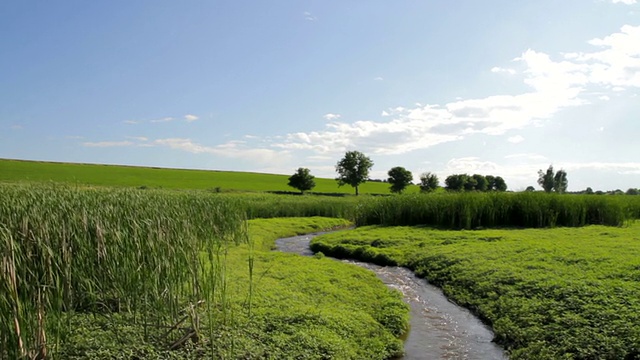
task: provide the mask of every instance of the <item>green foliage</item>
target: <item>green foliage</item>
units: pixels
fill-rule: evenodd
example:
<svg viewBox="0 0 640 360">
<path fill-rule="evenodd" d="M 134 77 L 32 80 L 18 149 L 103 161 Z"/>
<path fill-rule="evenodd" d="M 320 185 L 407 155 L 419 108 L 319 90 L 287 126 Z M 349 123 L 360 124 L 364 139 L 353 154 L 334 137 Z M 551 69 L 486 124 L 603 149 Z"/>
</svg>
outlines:
<svg viewBox="0 0 640 360">
<path fill-rule="evenodd" d="M 446 189 L 449 191 L 457 192 L 462 191 L 477 191 L 481 192 L 492 191 L 498 191 L 503 192 L 507 190 L 507 185 L 502 177 L 490 175 L 484 176 L 479 174 L 475 174 L 471 176 L 467 174 L 454 174 L 449 176 L 445 179 Z"/>
<path fill-rule="evenodd" d="M 574 195 L 560 196 L 553 194 L 527 192 L 513 193 L 490 192 L 484 193 L 463 193 L 423 194 L 411 194 L 392 197 L 372 197 L 364 199 L 359 203 L 355 216 L 355 221 L 358 226 L 369 225 L 426 225 L 454 229 L 471 229 L 483 227 L 547 227 L 566 226 L 575 227 L 593 224 L 620 226 L 629 218 L 636 218 L 640 213 L 638 202 L 632 201 L 637 197 L 597 197 L 585 195 Z"/>
<path fill-rule="evenodd" d="M 567 173 L 563 170 L 558 170 L 554 175 L 554 170 L 551 164 L 545 173 L 540 169 L 538 173 L 539 177 L 538 180 L 538 184 L 548 193 L 552 191 L 556 192 L 561 194 L 566 192 L 568 186 Z"/>
<path fill-rule="evenodd" d="M 310 170 L 307 168 L 299 168 L 293 175 L 289 177 L 288 185 L 301 191 L 302 194 L 305 191 L 312 190 L 315 186 L 314 176 L 310 174 Z"/>
<path fill-rule="evenodd" d="M 421 192 L 432 192 L 436 190 L 439 186 L 439 180 L 436 174 L 430 172 L 426 172 L 426 173 L 421 174 L 419 187 Z"/>
<path fill-rule="evenodd" d="M 592 226 L 577 228 L 510 230 L 442 231 L 425 228 L 391 227 L 363 227 L 352 231 L 324 235 L 313 240 L 312 247 L 329 255 L 357 258 L 371 250 L 384 254 L 400 265 L 408 267 L 442 288 L 447 296 L 457 303 L 469 308 L 493 327 L 497 342 L 506 347 L 512 359 L 636 359 L 640 348 L 640 266 L 640 240 L 637 235 L 640 230 L 640 222 L 627 227 Z"/>
<path fill-rule="evenodd" d="M 391 183 L 390 189 L 392 193 L 402 193 L 407 186 L 411 184 L 413 177 L 412 173 L 403 167 L 394 167 L 388 171 L 388 183 Z"/>
<path fill-rule="evenodd" d="M 348 151 L 342 159 L 336 164 L 336 171 L 338 174 L 337 180 L 339 187 L 347 184 L 355 188 L 355 194 L 359 195 L 359 185 L 367 181 L 369 176 L 369 172 L 373 165 L 372 160 L 359 151 Z"/>
</svg>

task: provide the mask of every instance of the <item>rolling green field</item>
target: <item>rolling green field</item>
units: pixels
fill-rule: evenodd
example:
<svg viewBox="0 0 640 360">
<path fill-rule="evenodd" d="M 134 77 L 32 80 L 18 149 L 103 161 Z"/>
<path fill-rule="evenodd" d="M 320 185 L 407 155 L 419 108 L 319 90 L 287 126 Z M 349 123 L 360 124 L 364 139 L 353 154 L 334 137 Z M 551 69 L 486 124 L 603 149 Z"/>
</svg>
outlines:
<svg viewBox="0 0 640 360">
<path fill-rule="evenodd" d="M 364 227 L 351 231 L 319 236 L 312 241 L 312 249 L 331 256 L 353 258 L 385 265 L 399 265 L 408 267 L 443 289 L 446 295 L 458 303 L 473 310 L 493 327 L 498 342 L 506 347 L 512 359 L 640 359 L 640 222 L 623 227 L 589 226 L 577 228 L 483 230 L 471 231 L 436 230 L 424 227 Z"/>
<path fill-rule="evenodd" d="M 108 165 L 63 163 L 28 161 L 0 159 L 0 182 L 55 182 L 79 185 L 118 187 L 142 187 L 172 189 L 199 189 L 229 191 L 289 191 L 296 192 L 297 190 L 287 185 L 289 175 L 283 175 L 241 172 L 194 170 Z M 337 182 L 333 179 L 316 178 L 316 187 L 311 191 L 319 193 L 354 194 L 353 188 L 349 186 L 338 187 Z M 374 182 L 367 182 L 360 186 L 360 194 L 389 194 L 389 184 Z M 419 192 L 419 187 L 412 186 L 405 191 L 410 192 Z M 296 171 L 292 168 L 291 175 Z"/>
</svg>

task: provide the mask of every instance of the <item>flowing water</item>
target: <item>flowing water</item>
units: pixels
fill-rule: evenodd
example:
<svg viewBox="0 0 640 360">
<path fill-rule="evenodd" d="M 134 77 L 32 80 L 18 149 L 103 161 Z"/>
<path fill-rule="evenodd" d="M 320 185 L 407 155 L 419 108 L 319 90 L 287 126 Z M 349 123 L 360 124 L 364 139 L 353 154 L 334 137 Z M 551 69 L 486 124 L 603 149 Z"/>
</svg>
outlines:
<svg viewBox="0 0 640 360">
<path fill-rule="evenodd" d="M 397 289 L 403 293 L 405 301 L 410 305 L 410 329 L 405 341 L 405 360 L 432 359 L 507 359 L 503 349 L 492 342 L 493 334 L 491 330 L 466 309 L 451 302 L 445 297 L 440 289 L 417 277 L 410 270 L 400 267 L 386 267 L 350 260 L 342 261 L 357 265 L 373 271 L 387 286 Z M 278 250 L 307 256 L 314 255 L 309 248 L 309 243 L 312 238 L 323 233 L 316 233 L 280 239 L 275 242 Z"/>
</svg>

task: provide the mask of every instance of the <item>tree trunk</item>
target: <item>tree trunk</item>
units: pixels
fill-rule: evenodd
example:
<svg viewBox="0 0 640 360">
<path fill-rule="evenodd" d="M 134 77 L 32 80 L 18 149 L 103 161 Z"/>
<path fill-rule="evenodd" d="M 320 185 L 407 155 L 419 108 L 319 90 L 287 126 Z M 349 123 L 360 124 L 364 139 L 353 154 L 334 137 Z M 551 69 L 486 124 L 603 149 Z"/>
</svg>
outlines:
<svg viewBox="0 0 640 360">
<path fill-rule="evenodd" d="M 358 196 L 359 194 L 359 190 L 357 185 L 355 188 L 355 195 Z"/>
</svg>

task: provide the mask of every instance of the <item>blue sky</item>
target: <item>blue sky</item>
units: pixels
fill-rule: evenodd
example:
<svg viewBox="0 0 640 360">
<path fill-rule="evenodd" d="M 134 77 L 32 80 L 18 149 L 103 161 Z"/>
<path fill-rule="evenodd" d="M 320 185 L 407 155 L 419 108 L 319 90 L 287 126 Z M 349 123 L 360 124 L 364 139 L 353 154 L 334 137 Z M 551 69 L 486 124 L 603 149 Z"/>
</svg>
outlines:
<svg viewBox="0 0 640 360">
<path fill-rule="evenodd" d="M 385 178 L 390 167 L 405 166 L 417 179 L 422 172 L 436 172 L 442 179 L 453 173 L 502 175 L 512 191 L 536 184 L 537 171 L 552 166 L 567 170 L 570 190 L 640 188 L 640 2 L 634 0 L 455 1 L 268 1 L 28 1 L 8 0 L 0 2 L 0 158 L 117 164 L 292 174 L 299 167 L 308 167 L 316 177 L 335 177 L 335 164 L 348 149 L 362 151 L 374 160 L 372 178 Z"/>
</svg>

